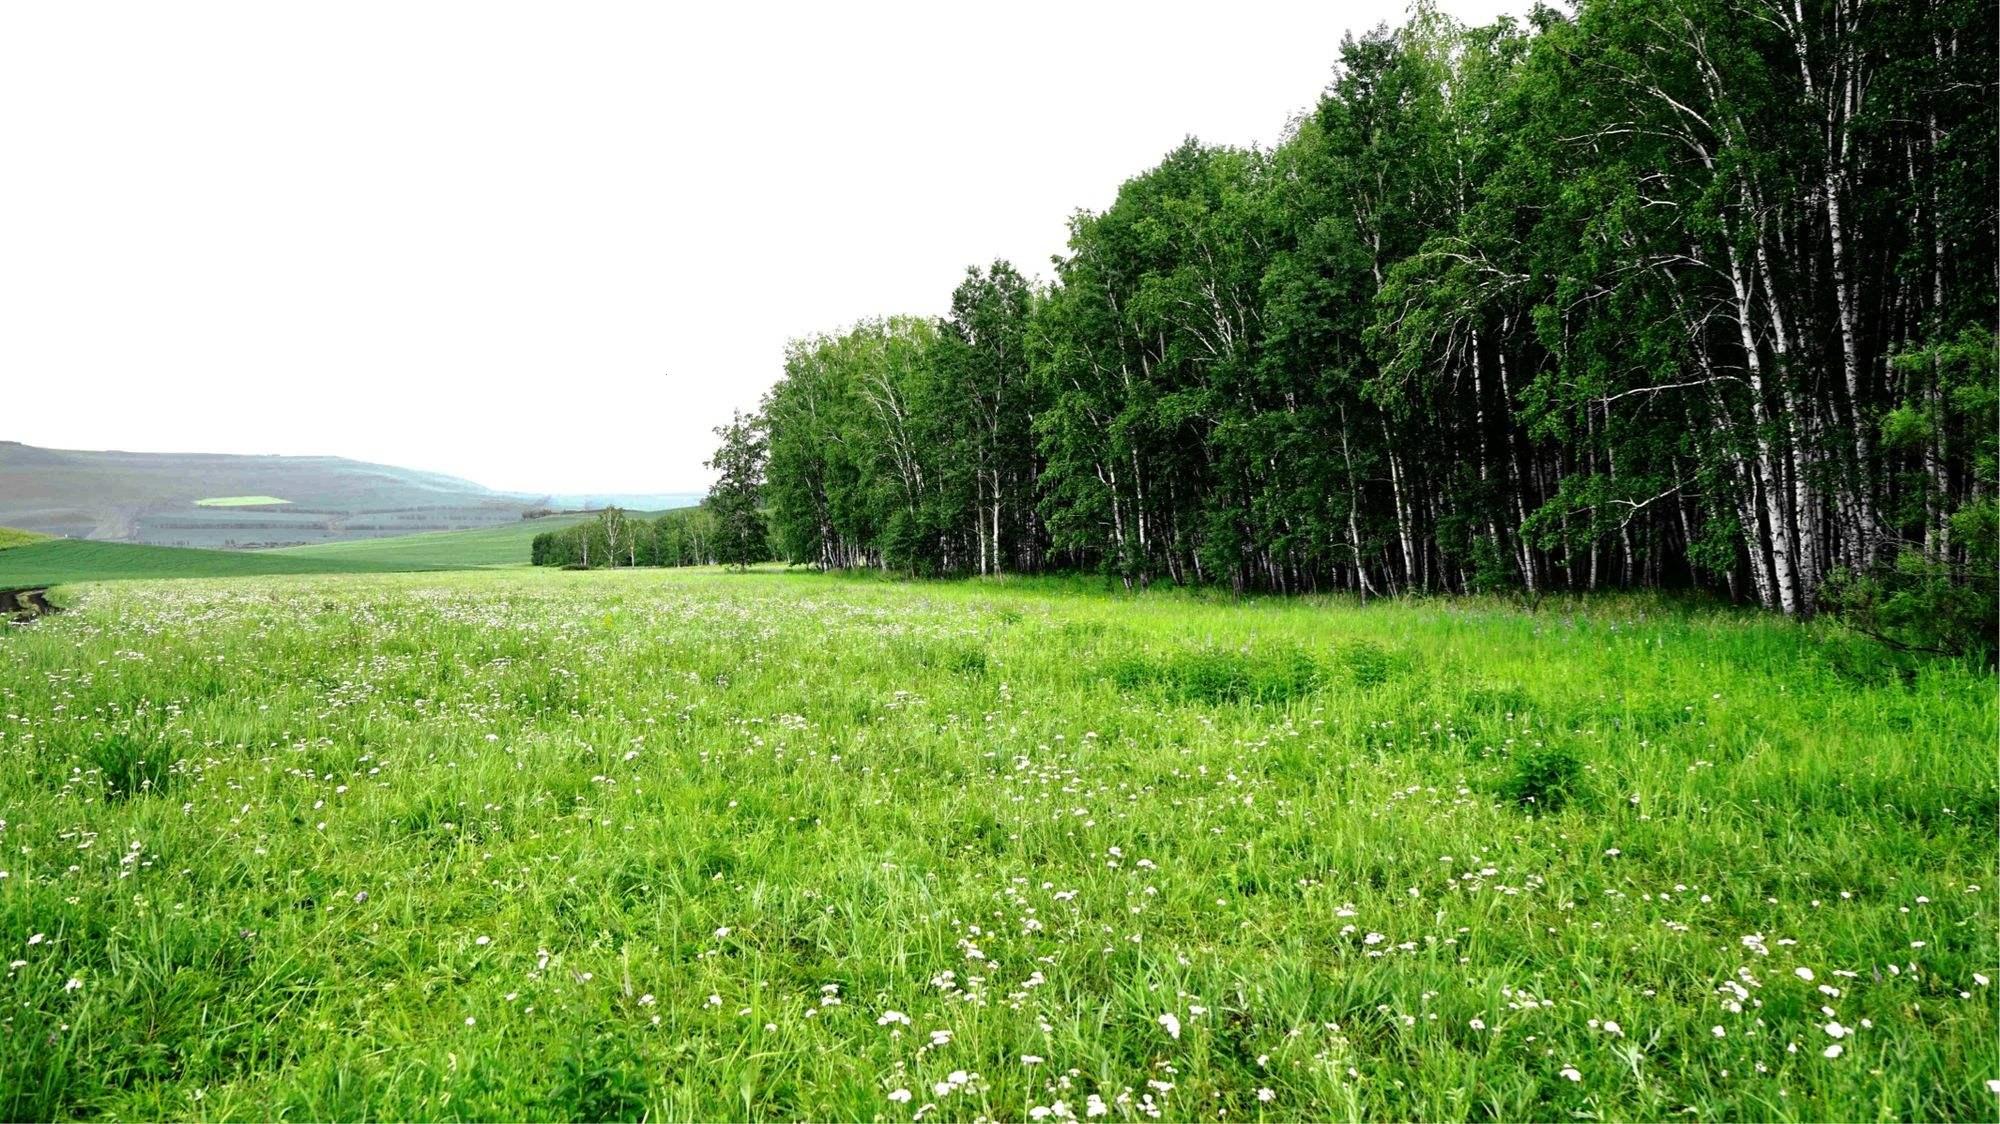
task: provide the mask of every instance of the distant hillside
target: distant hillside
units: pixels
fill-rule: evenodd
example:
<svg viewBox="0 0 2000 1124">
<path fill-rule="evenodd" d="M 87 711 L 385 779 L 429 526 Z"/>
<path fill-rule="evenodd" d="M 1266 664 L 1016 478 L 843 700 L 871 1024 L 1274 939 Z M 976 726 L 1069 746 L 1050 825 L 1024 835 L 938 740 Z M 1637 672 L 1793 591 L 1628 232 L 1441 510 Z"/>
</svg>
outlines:
<svg viewBox="0 0 2000 1124">
<path fill-rule="evenodd" d="M 478 529 L 326 543 L 270 551 L 271 556 L 358 563 L 387 569 L 478 568 L 529 564 L 533 538 L 542 532 L 559 529 L 596 516 L 586 514 L 564 514 Z M 658 513 L 634 511 L 635 516 L 650 517 Z"/>
<path fill-rule="evenodd" d="M 54 538 L 0 551 L 0 590 L 89 581 L 202 577 L 234 577 L 285 574 L 348 573 L 432 569 L 418 564 L 379 564 L 361 560 L 292 557 L 276 552 L 222 551 Z"/>
<path fill-rule="evenodd" d="M 72 538 L 193 547 L 273 547 L 515 524 L 530 509 L 598 507 L 611 503 L 650 509 L 693 501 L 679 496 L 533 495 L 499 492 L 453 476 L 332 457 L 255 456 L 51 450 L 0 440 L 0 524 Z"/>
<path fill-rule="evenodd" d="M 0 526 L 0 551 L 45 540 L 49 537 L 41 533 L 22 530 L 15 528 Z"/>
<path fill-rule="evenodd" d="M 203 549 L 52 538 L 0 526 L 0 591 L 76 582 L 136 579 L 243 577 L 263 575 L 453 570 L 528 565 L 534 535 L 596 517 L 581 513 L 556 515 L 481 528 L 337 542 L 263 551 Z M 658 512 L 633 512 L 635 516 L 652 517 Z"/>
</svg>

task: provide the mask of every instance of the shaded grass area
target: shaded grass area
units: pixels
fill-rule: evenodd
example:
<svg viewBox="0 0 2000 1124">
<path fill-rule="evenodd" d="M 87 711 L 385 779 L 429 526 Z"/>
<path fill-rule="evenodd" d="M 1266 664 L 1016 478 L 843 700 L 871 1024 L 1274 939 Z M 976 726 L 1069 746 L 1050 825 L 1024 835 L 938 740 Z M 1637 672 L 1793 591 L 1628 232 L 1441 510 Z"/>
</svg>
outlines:
<svg viewBox="0 0 2000 1124">
<path fill-rule="evenodd" d="M 0 959 L 25 961 L 0 984 L 0 1116 L 60 1116 L 961 1119 L 1103 1114 L 1102 1119 L 1987 1118 L 1996 1059 L 1994 681 L 1984 670 L 1935 661 L 1872 678 L 1842 632 L 1652 599 L 1602 599 L 1529 616 L 1498 602 L 1350 603 L 1109 595 L 1070 583 L 884 584 L 780 573 L 522 571 L 78 586 L 72 611 L 0 633 Z"/>
</svg>

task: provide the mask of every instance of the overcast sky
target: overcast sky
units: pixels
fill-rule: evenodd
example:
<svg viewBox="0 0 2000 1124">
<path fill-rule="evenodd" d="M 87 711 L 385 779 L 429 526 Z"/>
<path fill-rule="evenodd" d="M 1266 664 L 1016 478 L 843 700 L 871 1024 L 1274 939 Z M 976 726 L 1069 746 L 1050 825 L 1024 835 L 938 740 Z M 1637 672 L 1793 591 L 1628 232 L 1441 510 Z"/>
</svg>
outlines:
<svg viewBox="0 0 2000 1124">
<path fill-rule="evenodd" d="M 777 378 L 786 340 L 886 313 L 941 314 L 965 265 L 1004 257 L 1045 278 L 1072 210 L 1106 206 L 1120 184 L 1191 134 L 1215 143 L 1270 144 L 1328 81 L 1342 33 L 1402 18 L 1403 1 L 813 5 L 398 3 L 17 3 L 0 6 L 0 439 L 67 448 L 340 455 L 455 473 L 501 489 L 669 491 L 704 488 L 711 429 Z M 1440 7 L 1471 22 L 1523 5 L 1447 0 Z"/>
</svg>

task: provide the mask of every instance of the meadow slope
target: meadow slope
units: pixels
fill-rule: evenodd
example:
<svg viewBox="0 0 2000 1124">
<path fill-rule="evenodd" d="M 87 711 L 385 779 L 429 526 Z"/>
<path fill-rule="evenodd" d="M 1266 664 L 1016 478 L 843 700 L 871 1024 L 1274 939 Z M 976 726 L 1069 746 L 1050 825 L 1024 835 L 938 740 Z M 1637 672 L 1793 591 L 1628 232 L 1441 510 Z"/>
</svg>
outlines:
<svg viewBox="0 0 2000 1124">
<path fill-rule="evenodd" d="M 135 579 L 244 577 L 289 574 L 354 573 L 430 568 L 421 564 L 382 562 L 365 559 L 290 557 L 274 552 L 225 551 L 71 539 L 44 539 L 0 550 L 0 590 L 69 583 Z"/>
<path fill-rule="evenodd" d="M 1494 601 L 1375 604 L 1116 596 L 1058 583 L 893 584 L 769 573 L 509 571 L 83 585 L 67 590 L 73 611 L 0 630 L 0 991 L 0 1117 L 1105 1119 L 1992 1118 L 1996 1106 L 1994 681 L 1986 671 L 1930 662 L 1899 673 L 1851 638 L 1759 617 L 1632 598 L 1522 612 Z"/>
<path fill-rule="evenodd" d="M 343 541 L 277 549 L 265 553 L 275 556 L 363 563 L 378 569 L 481 568 L 500 566 L 524 566 L 530 563 L 533 539 L 540 534 L 598 518 L 594 512 L 547 516 L 494 527 Z M 629 512 L 633 518 L 653 518 L 661 512 Z"/>
<path fill-rule="evenodd" d="M 0 524 L 70 537 L 196 548 L 241 548 L 278 543 L 314 543 L 468 528 L 509 527 L 528 509 L 600 507 L 611 502 L 633 508 L 661 508 L 701 498 L 677 493 L 556 495 L 498 492 L 467 480 L 437 473 L 328 456 L 272 456 L 47 449 L 0 439 Z"/>
<path fill-rule="evenodd" d="M 0 551 L 47 540 L 49 535 L 10 527 L 0 526 Z"/>
</svg>

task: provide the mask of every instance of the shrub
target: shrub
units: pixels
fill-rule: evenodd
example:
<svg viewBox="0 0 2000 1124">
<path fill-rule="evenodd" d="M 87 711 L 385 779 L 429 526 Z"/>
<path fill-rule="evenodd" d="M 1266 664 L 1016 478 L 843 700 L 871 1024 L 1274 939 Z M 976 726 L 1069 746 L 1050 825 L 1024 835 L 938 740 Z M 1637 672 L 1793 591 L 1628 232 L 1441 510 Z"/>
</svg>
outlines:
<svg viewBox="0 0 2000 1124">
<path fill-rule="evenodd" d="M 1159 656 L 1134 656 L 1111 665 L 1111 678 L 1123 690 L 1152 688 L 1180 701 L 1219 704 L 1241 701 L 1280 703 L 1307 695 L 1319 687 L 1322 676 L 1317 662 L 1301 649 L 1289 648 L 1236 650 L 1213 648 L 1186 649 Z"/>
<path fill-rule="evenodd" d="M 1373 642 L 1362 641 L 1343 649 L 1341 659 L 1353 684 L 1364 688 L 1377 686 L 1387 681 L 1400 666 L 1401 660 Z"/>
<path fill-rule="evenodd" d="M 1821 604 L 1854 629 L 1898 651 L 1974 657 L 1991 664 L 1996 654 L 1996 594 L 1993 573 L 1960 568 L 1927 559 L 1917 549 L 1904 549 L 1889 564 L 1867 574 L 1845 573 L 1832 577 L 1821 591 Z"/>
<path fill-rule="evenodd" d="M 1499 793 L 1505 799 L 1537 814 L 1556 811 L 1580 790 L 1583 770 L 1581 761 L 1565 747 L 1537 746 L 1515 755 L 1510 772 L 1500 782 Z"/>
</svg>

